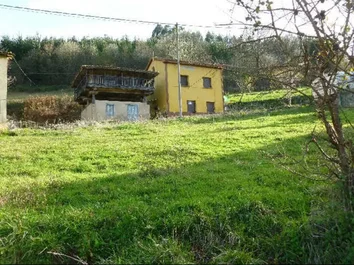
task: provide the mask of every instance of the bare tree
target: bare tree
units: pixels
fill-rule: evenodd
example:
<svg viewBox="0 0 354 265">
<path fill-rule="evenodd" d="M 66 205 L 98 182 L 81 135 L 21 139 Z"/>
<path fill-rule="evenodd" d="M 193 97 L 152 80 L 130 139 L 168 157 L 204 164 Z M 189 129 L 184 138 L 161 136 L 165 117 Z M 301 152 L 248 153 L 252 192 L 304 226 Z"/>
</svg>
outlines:
<svg viewBox="0 0 354 265">
<path fill-rule="evenodd" d="M 338 100 L 341 91 L 347 89 L 336 82 L 337 73 L 341 71 L 348 73 L 354 62 L 354 46 L 353 42 L 354 30 L 354 0 L 285 0 L 281 1 L 259 0 L 230 0 L 246 13 L 245 21 L 236 21 L 256 30 L 268 30 L 269 38 L 274 38 L 277 42 L 277 47 L 282 49 L 283 54 L 288 54 L 284 61 L 271 65 L 272 69 L 267 71 L 269 78 L 287 88 L 295 90 L 299 82 L 308 84 L 312 88 L 312 92 L 315 99 L 318 116 L 325 128 L 327 135 L 327 139 L 335 152 L 330 154 L 318 142 L 314 133 L 311 142 L 315 144 L 327 163 L 330 175 L 343 182 L 347 198 L 351 198 L 354 193 L 354 150 L 352 140 L 347 137 L 343 129 Z M 300 48 L 298 53 L 294 54 L 284 42 L 283 38 L 290 36 L 296 37 Z"/>
</svg>

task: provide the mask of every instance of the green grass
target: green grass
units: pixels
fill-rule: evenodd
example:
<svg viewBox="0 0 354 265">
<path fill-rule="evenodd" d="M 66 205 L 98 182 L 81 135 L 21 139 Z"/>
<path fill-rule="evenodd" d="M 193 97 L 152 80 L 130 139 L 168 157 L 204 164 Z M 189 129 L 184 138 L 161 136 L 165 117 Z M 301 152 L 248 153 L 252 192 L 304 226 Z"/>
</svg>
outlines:
<svg viewBox="0 0 354 265">
<path fill-rule="evenodd" d="M 8 100 L 10 103 L 14 101 L 23 100 L 31 96 L 42 96 L 55 95 L 60 96 L 69 95 L 73 95 L 73 89 L 67 86 L 55 86 L 55 89 L 51 87 L 46 86 L 43 86 L 39 87 L 34 87 L 32 92 L 31 90 L 22 91 L 22 89 L 18 89 L 14 91 L 10 89 L 8 93 Z"/>
<path fill-rule="evenodd" d="M 74 262 L 69 258 L 52 254 L 57 253 L 79 258 L 90 263 L 268 263 L 299 263 L 314 262 L 319 255 L 320 261 L 338 262 L 338 255 L 344 260 L 349 260 L 347 250 L 351 247 L 352 233 L 347 233 L 340 227 L 347 238 L 338 242 L 339 247 L 333 246 L 329 249 L 314 250 L 314 246 L 327 243 L 340 232 L 329 229 L 333 234 L 329 239 L 311 243 L 312 222 L 314 213 L 323 212 L 321 204 L 327 205 L 329 183 L 313 181 L 295 176 L 277 165 L 266 154 L 277 156 L 282 147 L 289 155 L 299 158 L 302 153 L 302 147 L 317 121 L 310 107 L 268 112 L 244 112 L 221 116 L 197 117 L 132 124 L 126 123 L 54 130 L 21 129 L 0 135 L 1 148 L 0 163 L 0 263 L 63 263 Z M 354 117 L 354 112 L 348 112 L 349 117 Z M 326 221 L 332 219 L 325 216 Z"/>
<path fill-rule="evenodd" d="M 297 159 L 302 157 L 304 143 L 310 139 L 310 134 L 314 126 L 322 128 L 315 116 L 312 107 L 298 107 L 270 111 L 263 108 L 222 115 L 154 121 L 139 123 L 103 124 L 82 128 L 71 126 L 61 129 L 20 129 L 0 134 L 0 263 L 67 263 L 79 258 L 89 263 L 242 263 L 260 264 L 269 263 L 328 263 L 351 262 L 354 256 L 352 227 L 353 222 L 341 211 L 333 198 L 336 194 L 331 181 L 316 181 L 295 175 L 277 165 L 280 159 L 284 160 L 282 152 Z M 285 91 L 245 94 L 243 100 L 257 101 L 279 100 Z M 315 161 L 314 150 L 310 149 L 308 162 Z M 354 111 L 347 110 L 347 116 L 353 121 Z M 10 100 L 20 100 L 22 96 L 10 95 Z M 234 103 L 239 100 L 235 94 Z"/>
<path fill-rule="evenodd" d="M 270 91 L 254 92 L 249 93 L 231 94 L 227 97 L 232 105 L 232 103 L 245 102 L 263 101 L 274 100 L 283 99 L 283 98 L 287 99 L 290 95 L 288 90 L 274 90 Z M 311 92 L 310 88 L 300 88 L 299 87 L 298 92 L 293 91 L 291 94 L 292 97 L 302 96 L 305 95 L 310 97 L 311 96 Z"/>
</svg>

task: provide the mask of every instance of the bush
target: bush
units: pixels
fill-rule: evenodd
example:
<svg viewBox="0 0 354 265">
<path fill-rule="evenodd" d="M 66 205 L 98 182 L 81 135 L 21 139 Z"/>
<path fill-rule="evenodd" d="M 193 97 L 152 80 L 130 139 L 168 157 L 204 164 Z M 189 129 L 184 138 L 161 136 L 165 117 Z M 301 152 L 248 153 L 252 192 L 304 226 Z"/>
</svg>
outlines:
<svg viewBox="0 0 354 265">
<path fill-rule="evenodd" d="M 23 120 L 24 110 L 24 101 L 22 100 L 8 100 L 7 103 L 7 114 L 11 120 Z"/>
<path fill-rule="evenodd" d="M 40 96 L 38 97 L 31 97 L 25 100 L 24 105 L 24 119 L 29 121 L 33 121 L 39 123 L 48 123 L 71 122 L 80 119 L 81 110 L 82 110 L 81 106 L 74 101 L 73 97 L 67 96 L 60 97 L 56 96 Z"/>
</svg>

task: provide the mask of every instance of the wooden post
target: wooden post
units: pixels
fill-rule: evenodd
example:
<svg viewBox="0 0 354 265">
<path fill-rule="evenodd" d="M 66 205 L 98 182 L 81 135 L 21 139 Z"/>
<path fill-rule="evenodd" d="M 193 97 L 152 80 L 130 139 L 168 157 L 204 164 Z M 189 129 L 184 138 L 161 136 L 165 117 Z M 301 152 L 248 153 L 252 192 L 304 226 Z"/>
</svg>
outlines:
<svg viewBox="0 0 354 265">
<path fill-rule="evenodd" d="M 96 100 L 96 96 L 95 98 L 96 92 L 93 92 L 92 95 L 92 106 L 91 110 L 92 110 L 91 116 L 92 120 L 97 120 L 97 115 Z"/>
<path fill-rule="evenodd" d="M 176 23 L 176 30 L 177 48 L 177 58 L 178 76 L 178 90 L 179 108 L 179 117 L 181 117 L 183 116 L 182 111 L 182 101 L 181 88 L 181 84 L 180 67 L 180 60 L 179 43 L 179 30 L 178 23 Z"/>
</svg>

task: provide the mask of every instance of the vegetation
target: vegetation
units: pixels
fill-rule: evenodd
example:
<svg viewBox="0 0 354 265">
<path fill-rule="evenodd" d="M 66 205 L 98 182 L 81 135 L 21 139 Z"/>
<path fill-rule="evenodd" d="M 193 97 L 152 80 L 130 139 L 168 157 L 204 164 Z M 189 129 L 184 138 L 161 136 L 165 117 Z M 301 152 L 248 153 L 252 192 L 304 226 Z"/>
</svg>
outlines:
<svg viewBox="0 0 354 265">
<path fill-rule="evenodd" d="M 7 113 L 11 120 L 17 120 L 17 121 L 25 119 L 24 114 L 25 102 L 28 98 L 33 97 L 43 97 L 50 96 L 63 97 L 67 97 L 71 102 L 73 99 L 73 89 L 66 86 L 38 86 L 34 87 L 26 85 L 22 85 L 17 87 L 16 91 L 9 91 L 8 95 L 7 104 Z"/>
<path fill-rule="evenodd" d="M 276 164 L 281 157 L 288 166 L 292 162 L 282 155 L 283 151 L 295 158 L 301 158 L 303 144 L 311 138 L 310 131 L 317 122 L 312 107 L 298 107 L 274 111 L 258 110 L 238 112 L 234 114 L 152 121 L 144 123 L 111 123 L 82 127 L 67 125 L 60 129 L 16 129 L 0 135 L 2 150 L 0 157 L 0 263 L 67 263 L 78 259 L 80 263 L 253 263 L 349 263 L 354 258 L 352 221 L 337 202 L 340 198 L 330 180 L 322 179 L 313 180 L 295 175 Z M 317 155 L 315 149 L 311 147 L 309 161 Z M 347 115 L 353 120 L 354 112 L 348 111 Z"/>
<path fill-rule="evenodd" d="M 328 177 L 342 184 L 346 207 L 348 211 L 354 211 L 353 199 L 354 195 L 354 148 L 352 134 L 345 133 L 342 123 L 344 117 L 350 123 L 346 116 L 341 117 L 340 113 L 343 111 L 339 105 L 339 100 L 341 92 L 354 93 L 354 91 L 347 91 L 346 85 L 337 83 L 337 73 L 341 71 L 349 73 L 354 65 L 354 27 L 353 18 L 354 2 L 346 0 L 330 1 L 320 0 L 322 1 L 296 0 L 291 3 L 275 3 L 271 1 L 235 0 L 234 4 L 242 8 L 247 14 L 245 24 L 252 28 L 254 32 L 260 32 L 264 34 L 262 37 L 258 36 L 251 42 L 262 43 L 265 38 L 274 40 L 279 50 L 281 55 L 288 55 L 284 61 L 274 61 L 261 70 L 258 66 L 258 80 L 265 79 L 272 83 L 277 83 L 290 90 L 295 90 L 298 83 L 306 83 L 310 86 L 315 99 L 317 115 L 326 129 L 328 145 L 336 152 L 326 152 L 318 141 L 319 137 L 314 128 L 312 133 L 313 139 L 308 143 L 314 145 L 321 151 L 323 158 L 322 167 L 329 169 L 325 173 Z M 289 35 L 298 44 L 295 52 L 280 36 L 284 34 Z M 319 167 L 316 171 L 309 174 L 324 174 Z M 310 167 L 307 172 L 311 172 Z"/>
<path fill-rule="evenodd" d="M 313 98 L 311 94 L 311 90 L 308 88 L 298 88 L 296 91 L 283 89 L 257 92 L 228 94 L 225 101 L 228 109 L 247 109 L 262 108 L 271 109 L 288 107 L 294 105 L 308 105 L 313 102 Z"/>
<path fill-rule="evenodd" d="M 79 116 L 78 114 L 79 108 L 73 104 L 72 89 L 65 86 L 39 86 L 35 92 L 18 92 L 10 91 L 8 95 L 8 100 L 7 104 L 8 108 L 8 114 L 11 119 L 16 121 L 23 120 L 30 120 L 38 122 L 46 122 L 47 113 L 49 109 L 40 111 L 36 108 L 38 114 L 36 119 L 29 119 L 29 115 L 24 115 L 25 105 L 25 101 L 31 100 L 35 97 L 44 99 L 50 97 L 60 97 L 56 99 L 62 101 L 62 105 L 66 99 L 67 101 L 67 105 L 71 105 L 70 109 L 73 109 L 73 116 L 70 120 L 66 115 L 61 115 L 58 108 L 56 112 L 56 118 L 50 120 L 59 122 L 68 121 L 75 121 Z M 298 92 L 281 89 L 277 90 L 257 92 L 247 93 L 243 93 L 227 94 L 225 103 L 228 109 L 248 109 L 263 108 L 268 109 L 273 108 L 281 108 L 292 105 L 290 104 L 301 105 L 307 105 L 313 101 L 310 88 L 299 88 Z M 22 91 L 31 91 L 31 87 L 27 87 L 23 85 L 19 87 Z"/>
<path fill-rule="evenodd" d="M 308 97 L 312 97 L 311 90 L 310 88 L 298 88 L 297 91 L 287 90 L 282 89 L 267 91 L 256 92 L 246 93 L 236 93 L 227 95 L 228 103 L 233 104 L 231 103 L 244 102 L 255 102 L 273 100 L 289 99 L 291 95 L 291 97 L 296 97 L 301 96 Z"/>
<path fill-rule="evenodd" d="M 30 97 L 24 101 L 24 120 L 30 121 L 43 124 L 50 123 L 50 124 L 54 123 L 73 122 L 79 120 L 81 115 L 82 107 L 76 102 L 72 96 L 64 96 L 60 97 L 56 96 L 40 96 L 36 97 Z"/>
<path fill-rule="evenodd" d="M 157 25 L 153 32 L 151 38 L 147 40 L 131 40 L 127 38 L 115 39 L 109 37 L 76 39 L 44 38 L 39 36 L 10 38 L 4 35 L 0 40 L 0 49 L 12 51 L 15 55 L 16 60 L 28 76 L 26 78 L 15 62 L 11 64 L 10 72 L 12 82 L 11 91 L 20 91 L 24 89 L 35 90 L 44 86 L 48 88 L 60 85 L 69 86 L 81 65 L 99 64 L 141 69 L 145 68 L 149 60 L 153 55 L 168 58 L 177 58 L 175 30 L 170 27 Z M 286 55 L 275 49 L 274 40 L 267 40 L 262 43 L 254 43 L 251 47 L 241 43 L 246 39 L 252 38 L 251 33 L 240 36 L 223 36 L 207 33 L 205 37 L 198 32 L 191 32 L 181 29 L 180 38 L 180 59 L 208 63 L 221 63 L 227 65 L 224 74 L 224 86 L 226 91 L 233 92 L 260 90 L 270 89 L 270 85 L 254 77 L 259 73 L 257 69 L 265 66 L 274 61 L 285 61 Z M 294 52 L 298 51 L 296 44 L 291 38 L 284 37 L 283 41 L 293 48 Z M 273 84 L 272 87 L 279 88 L 278 84 Z"/>
<path fill-rule="evenodd" d="M 229 96 L 230 108 L 235 107 L 239 111 L 227 115 L 151 121 L 144 123 L 99 124 L 95 126 L 59 125 L 44 129 L 16 129 L 1 133 L 0 183 L 0 263 L 62 263 L 75 262 L 83 264 L 120 263 L 351 263 L 354 258 L 353 207 L 354 181 L 353 110 L 343 110 L 338 105 L 338 95 L 342 88 L 334 83 L 337 70 L 348 71 L 354 64 L 353 56 L 347 53 L 353 48 L 352 1 L 342 0 L 336 2 L 296 0 L 286 7 L 270 1 L 235 0 L 235 5 L 243 8 L 248 14 L 245 25 L 250 30 L 240 37 L 223 37 L 209 33 L 204 37 L 198 32 L 181 31 L 181 59 L 225 64 L 224 85 L 227 92 L 268 91 Z M 42 87 L 56 85 L 68 86 L 81 64 L 104 64 L 143 69 L 151 55 L 176 58 L 175 31 L 170 27 L 157 25 L 148 41 L 105 38 L 63 40 L 34 37 L 12 39 L 2 37 L 0 48 L 13 51 L 29 78 L 25 78 L 17 64 L 11 64 L 11 91 L 40 92 Z M 338 27 L 328 24 L 336 11 L 343 15 Z M 316 106 L 286 108 L 312 99 L 314 93 Z M 310 25 L 310 34 L 299 31 L 305 24 Z M 59 98 L 48 97 L 48 102 L 60 102 Z M 296 94 L 301 86 L 311 87 Z M 32 88 L 27 90 L 26 82 L 30 82 Z M 287 90 L 270 91 L 279 87 Z"/>
</svg>

